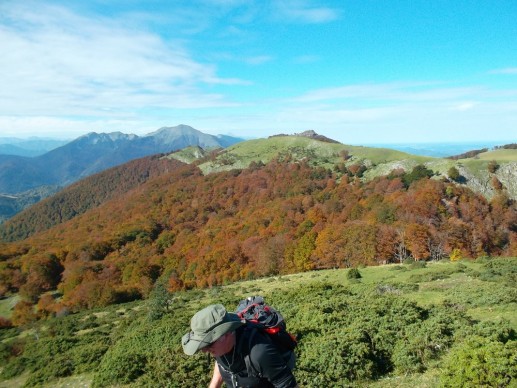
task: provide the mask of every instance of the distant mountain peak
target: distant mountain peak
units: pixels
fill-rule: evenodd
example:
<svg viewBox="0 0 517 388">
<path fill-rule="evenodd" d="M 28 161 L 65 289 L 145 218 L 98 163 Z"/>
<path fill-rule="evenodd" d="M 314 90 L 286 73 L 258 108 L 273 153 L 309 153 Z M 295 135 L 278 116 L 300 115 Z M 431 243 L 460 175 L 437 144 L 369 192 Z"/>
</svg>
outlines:
<svg viewBox="0 0 517 388">
<path fill-rule="evenodd" d="M 299 133 L 295 133 L 292 135 L 281 134 L 270 136 L 271 139 L 271 137 L 284 136 L 294 136 L 305 137 L 324 142 L 333 143 L 341 143 L 338 141 L 334 140 L 322 135 L 317 134 L 314 130 L 306 130 L 306 131 Z"/>
<path fill-rule="evenodd" d="M 123 140 L 132 140 L 138 137 L 137 135 L 131 134 L 125 134 L 121 132 L 101 133 L 93 132 L 87 134 L 79 137 L 74 141 L 87 141 L 92 144 L 96 144 L 102 142 L 111 142 Z"/>
<path fill-rule="evenodd" d="M 190 126 L 183 124 L 171 127 L 162 127 L 157 130 L 146 135 L 146 137 L 157 137 L 173 135 L 176 136 L 180 134 L 182 135 L 189 134 L 200 134 L 203 133 Z"/>
</svg>

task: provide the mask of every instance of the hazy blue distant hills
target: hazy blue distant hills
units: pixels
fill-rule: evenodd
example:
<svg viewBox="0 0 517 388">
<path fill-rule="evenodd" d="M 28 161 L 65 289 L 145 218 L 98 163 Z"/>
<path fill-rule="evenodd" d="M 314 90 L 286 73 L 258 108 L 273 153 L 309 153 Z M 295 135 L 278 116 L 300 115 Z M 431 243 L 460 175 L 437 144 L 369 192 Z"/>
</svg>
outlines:
<svg viewBox="0 0 517 388">
<path fill-rule="evenodd" d="M 61 140 L 41 138 L 34 137 L 27 139 L 21 139 L 10 137 L 0 137 L 0 155 L 13 155 L 29 157 L 35 157 L 44 154 L 69 142 L 69 140 Z"/>
<path fill-rule="evenodd" d="M 385 143 L 371 144 L 363 144 L 367 146 L 393 149 L 415 155 L 435 157 L 442 158 L 461 154 L 473 150 L 487 148 L 491 149 L 498 146 L 515 142 L 515 140 L 510 141 L 497 141 L 475 142 L 466 141 L 466 142 L 434 143 L 413 143 L 389 144 Z"/>
</svg>

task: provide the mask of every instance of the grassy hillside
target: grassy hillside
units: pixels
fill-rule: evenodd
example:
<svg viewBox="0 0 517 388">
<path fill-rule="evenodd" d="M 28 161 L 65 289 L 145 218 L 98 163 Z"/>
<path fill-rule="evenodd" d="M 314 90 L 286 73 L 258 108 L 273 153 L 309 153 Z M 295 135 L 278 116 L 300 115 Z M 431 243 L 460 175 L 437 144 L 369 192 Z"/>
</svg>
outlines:
<svg viewBox="0 0 517 388">
<path fill-rule="evenodd" d="M 192 146 L 177 151 L 167 156 L 167 158 L 171 159 L 175 159 L 180 161 L 184 163 L 192 163 L 207 156 L 209 152 L 205 150 L 198 146 Z"/>
<path fill-rule="evenodd" d="M 347 163 L 355 163 L 363 161 L 370 165 L 410 159 L 423 162 L 433 159 L 410 155 L 398 151 L 387 149 L 352 146 L 336 143 L 329 143 L 298 136 L 277 136 L 266 139 L 257 139 L 239 143 L 222 151 L 216 159 L 199 165 L 204 173 L 216 172 L 238 168 L 247 168 L 251 162 L 258 162 L 267 163 L 276 157 L 284 158 L 289 156 L 294 160 L 308 159 L 311 164 L 331 169 L 336 164 L 344 161 L 341 151 L 348 151 L 350 156 Z"/>
<path fill-rule="evenodd" d="M 513 162 L 517 162 L 517 150 L 513 149 L 498 149 L 482 153 L 478 155 L 479 159 L 484 160 L 496 160 L 502 162 L 502 161 Z"/>
<path fill-rule="evenodd" d="M 204 355 L 189 358 L 181 352 L 180 338 L 188 330 L 189 320 L 194 312 L 210 303 L 223 303 L 231 310 L 243 297 L 261 294 L 284 314 L 290 331 L 298 336 L 296 377 L 302 386 L 406 387 L 465 386 L 512 386 L 517 380 L 516 296 L 517 258 L 497 259 L 484 258 L 475 261 L 420 263 L 359 268 L 360 278 L 351 278 L 351 270 L 325 270 L 235 283 L 224 287 L 175 293 L 164 297 L 157 288 L 148 302 L 136 302 L 40 322 L 25 328 L 0 330 L 2 366 L 0 387 L 37 386 L 105 386 L 136 387 L 151 386 L 196 387 L 207 386 L 211 372 Z"/>
<path fill-rule="evenodd" d="M 420 163 L 435 172 L 437 179 L 442 178 L 447 179 L 449 170 L 453 167 L 457 168 L 461 172 L 462 180 L 458 183 L 466 186 L 490 199 L 499 192 L 492 186 L 491 181 L 494 176 L 501 182 L 506 192 L 510 198 L 517 199 L 517 185 L 513 182 L 517 181 L 517 150 L 511 149 L 499 149 L 479 154 L 472 158 L 456 160 L 413 155 L 391 149 L 344 145 L 339 143 L 328 143 L 301 136 L 276 136 L 271 138 L 251 140 L 240 143 L 221 151 L 211 159 L 200 163 L 199 168 L 206 174 L 223 171 L 248 168 L 251 163 L 266 163 L 277 158 L 284 160 L 288 158 L 295 161 L 307 160 L 311 165 L 335 170 L 338 165 L 342 164 L 346 166 L 361 164 L 367 168 L 363 175 L 363 180 L 370 180 L 380 176 L 389 174 L 393 170 L 401 169 L 409 171 Z M 174 154 L 170 156 L 188 163 L 192 163 L 205 155 L 188 149 L 184 152 Z M 497 161 L 500 165 L 500 169 L 494 173 L 488 172 L 488 166 L 491 161 Z"/>
</svg>

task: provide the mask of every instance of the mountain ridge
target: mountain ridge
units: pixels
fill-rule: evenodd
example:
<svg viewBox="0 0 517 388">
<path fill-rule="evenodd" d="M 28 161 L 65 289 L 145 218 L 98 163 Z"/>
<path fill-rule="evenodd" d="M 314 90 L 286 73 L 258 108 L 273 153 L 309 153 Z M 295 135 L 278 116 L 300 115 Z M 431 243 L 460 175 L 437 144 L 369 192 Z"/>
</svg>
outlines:
<svg viewBox="0 0 517 388">
<path fill-rule="evenodd" d="M 43 186 L 64 187 L 91 175 L 129 161 L 151 155 L 174 151 L 189 146 L 195 145 L 207 148 L 223 148 L 241 141 L 241 138 L 226 136 L 221 138 L 204 133 L 184 124 L 174 127 L 163 127 L 152 133 L 142 136 L 117 132 L 104 133 L 90 132 L 75 139 L 62 146 L 35 157 L 27 157 L 15 155 L 0 155 L 0 193 L 17 197 L 19 199 L 12 199 L 6 208 L 0 207 L 0 221 L 13 215 L 17 210 L 21 210 L 37 201 L 39 197 L 28 194 L 24 194 Z"/>
<path fill-rule="evenodd" d="M 497 150 L 475 155 L 476 158 L 452 160 L 414 155 L 391 149 L 346 145 L 320 135 L 313 131 L 309 131 L 291 135 L 280 134 L 264 139 L 254 139 L 235 143 L 235 138 L 230 138 L 229 146 L 212 155 L 208 160 L 195 162 L 201 158 L 206 158 L 208 151 L 199 144 L 209 148 L 217 138 L 225 146 L 224 135 L 216 136 L 207 135 L 186 125 L 179 125 L 175 127 L 163 127 L 141 138 L 135 135 L 118 132 L 102 133 L 91 132 L 69 143 L 67 150 L 70 157 L 68 161 L 59 163 L 59 153 L 49 152 L 43 159 L 43 164 L 59 164 L 56 170 L 61 174 L 69 174 L 73 172 L 75 178 L 65 182 L 68 184 L 109 168 L 110 163 L 123 164 L 127 158 L 127 150 L 136 148 L 135 154 L 150 152 L 149 149 L 165 150 L 178 138 L 187 143 L 194 143 L 194 151 L 178 152 L 167 155 L 186 163 L 197 163 L 204 174 L 221 171 L 246 168 L 252 163 L 266 163 L 275 158 L 292 158 L 300 160 L 307 160 L 314 165 L 331 169 L 364 169 L 361 179 L 372 179 L 377 176 L 389 174 L 391 170 L 399 169 L 410 170 L 420 163 L 432 169 L 442 179 L 448 179 L 448 169 L 455 166 L 461 170 L 465 185 L 489 198 L 498 193 L 491 182 L 497 179 L 512 198 L 517 200 L 517 161 L 516 150 L 502 148 Z M 95 144 L 97 152 L 95 160 L 91 163 L 78 164 L 72 157 L 89 152 L 88 144 Z M 22 209 L 13 198 L 4 199 L 5 207 L 0 206 L 0 219 L 4 210 L 10 217 L 17 213 L 13 209 Z M 40 171 L 27 164 L 26 173 L 31 171 L 34 182 L 45 183 L 44 176 Z M 500 161 L 502 167 L 493 173 L 488 173 L 487 166 L 491 157 Z M 31 200 L 20 198 L 27 207 L 42 197 L 30 196 Z M 15 171 L 7 169 L 0 172 L 0 176 L 10 171 L 15 174 L 10 177 L 14 181 L 18 176 Z M 20 163 L 28 163 L 26 158 L 18 157 Z M 174 128 L 178 136 L 171 138 L 171 132 Z M 135 139 L 145 139 L 138 144 L 134 143 Z M 169 144 L 159 148 L 156 143 Z"/>
<path fill-rule="evenodd" d="M 163 127 L 156 131 L 143 136 L 119 132 L 103 133 L 91 132 L 81 136 L 64 145 L 34 158 L 6 155 L 0 155 L 0 192 L 6 194 L 16 194 L 43 185 L 67 185 L 79 179 L 130 160 L 150 155 L 174 151 L 192 145 L 199 145 L 204 148 L 217 147 L 223 147 L 216 136 L 203 133 L 189 126 L 183 124 L 175 127 Z M 234 144 L 243 140 L 239 138 L 225 137 L 225 142 Z M 17 179 L 11 178 L 14 173 Z"/>
</svg>

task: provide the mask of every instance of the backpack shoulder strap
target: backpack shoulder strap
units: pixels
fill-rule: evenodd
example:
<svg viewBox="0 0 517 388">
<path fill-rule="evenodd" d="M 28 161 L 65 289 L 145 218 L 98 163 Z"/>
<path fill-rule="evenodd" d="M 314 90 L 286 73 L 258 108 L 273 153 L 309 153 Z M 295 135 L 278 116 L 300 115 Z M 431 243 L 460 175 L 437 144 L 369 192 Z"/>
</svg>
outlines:
<svg viewBox="0 0 517 388">
<path fill-rule="evenodd" d="M 253 341 L 258 330 L 257 328 L 251 325 L 247 325 L 249 326 L 244 330 L 248 332 L 246 334 L 247 340 L 247 345 L 246 354 L 244 358 L 245 363 L 248 376 L 253 377 L 257 377 L 261 378 L 262 377 L 259 371 L 254 367 L 250 357 Z M 242 350 L 242 342 L 246 342 L 242 340 L 238 350 Z"/>
</svg>

